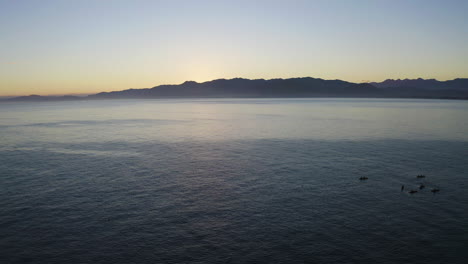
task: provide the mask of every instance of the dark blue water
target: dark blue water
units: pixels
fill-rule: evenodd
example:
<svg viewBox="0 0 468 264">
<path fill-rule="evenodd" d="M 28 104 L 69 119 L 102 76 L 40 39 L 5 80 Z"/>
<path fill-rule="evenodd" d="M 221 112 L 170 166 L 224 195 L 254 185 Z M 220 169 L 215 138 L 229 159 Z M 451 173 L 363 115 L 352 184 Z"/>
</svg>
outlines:
<svg viewBox="0 0 468 264">
<path fill-rule="evenodd" d="M 0 263 L 409 263 L 463 263 L 468 257 L 468 103 L 461 101 L 349 99 L 308 100 L 177 100 L 88 102 L 0 105 Z M 431 188 L 440 188 L 439 194 L 430 193 Z M 417 174 L 426 174 L 426 179 L 416 179 Z M 359 181 L 360 176 L 368 176 L 368 181 Z M 417 189 L 418 193 L 408 194 L 409 189 Z M 419 190 L 421 182 L 427 187 Z"/>
</svg>

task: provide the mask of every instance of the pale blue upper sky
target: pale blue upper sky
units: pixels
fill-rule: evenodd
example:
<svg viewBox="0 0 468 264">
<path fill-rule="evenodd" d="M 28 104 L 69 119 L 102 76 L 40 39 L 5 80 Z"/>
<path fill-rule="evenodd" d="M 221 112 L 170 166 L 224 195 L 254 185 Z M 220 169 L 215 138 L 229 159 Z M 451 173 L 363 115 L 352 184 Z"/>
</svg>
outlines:
<svg viewBox="0 0 468 264">
<path fill-rule="evenodd" d="M 458 0 L 378 0 L 256 1 L 213 1 L 144 0 L 111 1 L 101 0 L 55 1 L 42 0 L 32 1 L 0 0 L 0 95 L 89 93 L 132 88 L 149 87 L 166 83 L 179 83 L 186 80 L 205 81 L 218 78 L 283 78 L 307 76 L 360 82 L 364 80 L 379 81 L 389 78 L 435 78 L 443 80 L 468 76 L 468 1 Z"/>
</svg>

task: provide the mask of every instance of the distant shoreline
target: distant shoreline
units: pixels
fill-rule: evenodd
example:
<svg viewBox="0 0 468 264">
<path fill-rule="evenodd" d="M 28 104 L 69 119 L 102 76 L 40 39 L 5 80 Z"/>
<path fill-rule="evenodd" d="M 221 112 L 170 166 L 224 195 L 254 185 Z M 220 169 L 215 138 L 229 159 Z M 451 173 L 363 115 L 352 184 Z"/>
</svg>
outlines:
<svg viewBox="0 0 468 264">
<path fill-rule="evenodd" d="M 431 100 L 468 100 L 468 98 L 458 98 L 442 97 L 438 98 L 432 97 L 349 97 L 318 96 L 314 97 L 169 97 L 135 98 L 99 98 L 94 99 L 86 98 L 79 98 L 71 100 L 69 99 L 51 98 L 49 97 L 41 99 L 29 100 L 25 99 L 25 100 L 15 98 L 11 99 L 0 99 L 0 103 L 17 103 L 40 102 L 62 102 L 93 101 L 108 101 L 131 100 L 164 100 L 187 99 L 408 99 Z"/>
<path fill-rule="evenodd" d="M 388 80 L 378 83 L 355 83 L 339 80 L 327 80 L 316 78 L 304 77 L 302 78 L 276 79 L 256 79 L 252 80 L 240 78 L 228 79 L 219 79 L 200 83 L 192 81 L 187 81 L 178 85 L 160 85 L 152 88 L 130 89 L 120 91 L 104 92 L 83 96 L 70 95 L 60 96 L 44 96 L 36 95 L 13 97 L 0 99 L 1 102 L 10 101 L 66 101 L 108 99 L 159 99 L 190 98 L 391 98 L 468 100 L 468 78 L 462 78 L 446 81 L 438 81 L 434 79 L 420 79 Z"/>
</svg>

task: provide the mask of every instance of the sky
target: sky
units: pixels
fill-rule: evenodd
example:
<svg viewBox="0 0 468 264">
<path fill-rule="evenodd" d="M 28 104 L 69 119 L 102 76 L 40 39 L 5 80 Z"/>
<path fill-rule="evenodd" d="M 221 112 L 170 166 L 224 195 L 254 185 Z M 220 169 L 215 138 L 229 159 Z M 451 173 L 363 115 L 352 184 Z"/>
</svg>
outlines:
<svg viewBox="0 0 468 264">
<path fill-rule="evenodd" d="M 82 0 L 78 1 L 24 0 L 0 0 L 0 96 L 39 94 L 43 95 L 84 94 L 133 88 L 147 88 L 162 84 L 177 84 L 189 80 L 201 82 L 215 79 L 239 77 L 253 79 L 289 78 L 307 76 L 326 79 L 339 79 L 354 82 L 379 81 L 402 78 L 435 78 L 441 80 L 468 77 L 468 1 L 460 0 L 308 0 L 216 0 L 169 0 L 165 1 L 151 0 Z"/>
</svg>

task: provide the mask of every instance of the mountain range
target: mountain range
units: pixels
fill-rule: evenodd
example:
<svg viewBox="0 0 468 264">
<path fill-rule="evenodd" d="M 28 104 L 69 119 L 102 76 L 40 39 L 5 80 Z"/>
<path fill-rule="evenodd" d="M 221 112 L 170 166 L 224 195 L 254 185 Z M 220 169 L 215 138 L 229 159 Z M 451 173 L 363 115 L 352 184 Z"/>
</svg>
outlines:
<svg viewBox="0 0 468 264">
<path fill-rule="evenodd" d="M 411 79 L 397 80 L 389 79 L 382 82 L 360 83 L 355 83 L 338 80 L 326 80 L 317 78 L 306 77 L 302 78 L 276 79 L 256 79 L 252 80 L 240 78 L 228 79 L 219 79 L 200 83 L 192 81 L 187 81 L 178 85 L 161 85 L 150 88 L 136 89 L 131 89 L 120 91 L 104 92 L 83 97 L 75 96 L 43 96 L 35 95 L 10 98 L 5 101 L 36 101 L 69 100 L 112 99 L 141 99 L 164 98 L 260 98 L 323 97 L 361 97 L 384 98 L 435 98 L 458 99 L 468 99 L 468 78 L 462 78 L 446 81 L 440 81 L 433 79 Z"/>
</svg>

